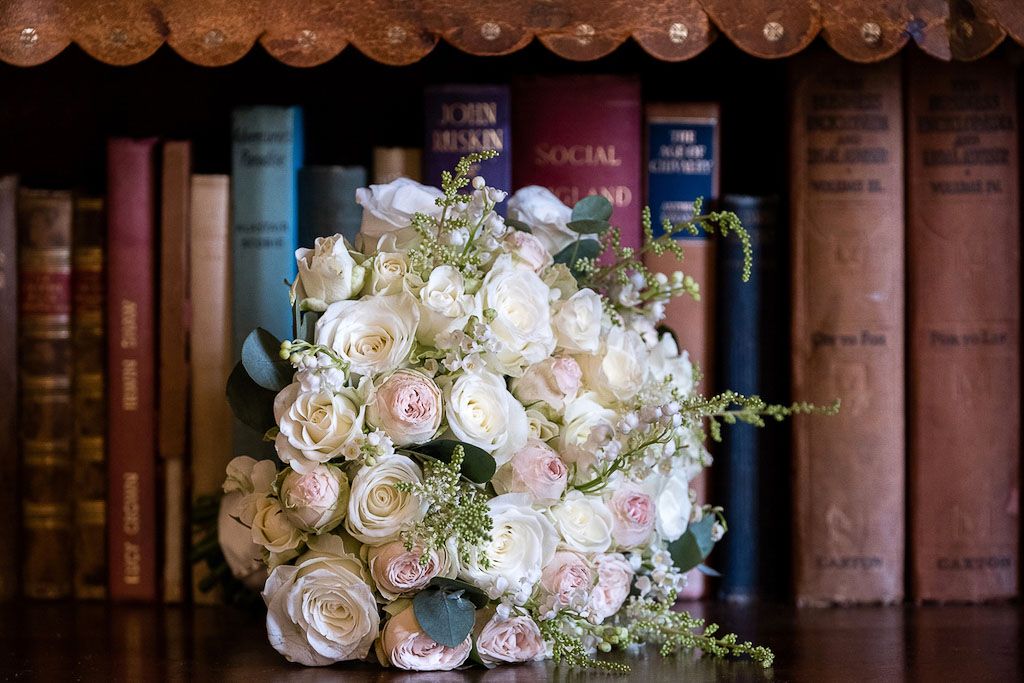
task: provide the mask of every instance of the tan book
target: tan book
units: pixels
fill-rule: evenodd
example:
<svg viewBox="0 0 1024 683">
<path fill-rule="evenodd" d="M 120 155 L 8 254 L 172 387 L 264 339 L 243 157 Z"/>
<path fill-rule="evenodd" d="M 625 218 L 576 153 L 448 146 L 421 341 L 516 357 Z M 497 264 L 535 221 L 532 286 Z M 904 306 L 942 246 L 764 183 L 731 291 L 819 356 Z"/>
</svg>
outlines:
<svg viewBox="0 0 1024 683">
<path fill-rule="evenodd" d="M 903 595 L 904 531 L 904 253 L 903 148 L 900 63 L 897 58 L 878 65 L 856 65 L 821 50 L 794 60 L 791 88 L 791 196 L 793 313 L 792 342 L 793 399 L 827 404 L 840 396 L 843 406 L 838 416 L 807 415 L 794 419 L 794 563 L 795 595 L 799 604 L 895 602 Z"/>
<path fill-rule="evenodd" d="M 191 485 L 193 497 L 220 494 L 225 477 L 225 469 L 232 456 L 232 415 L 224 393 L 227 379 L 233 367 L 231 316 L 232 297 L 231 292 L 230 254 L 229 179 L 227 175 L 192 175 L 191 212 L 191 278 L 192 323 L 190 349 L 191 375 Z M 206 565 L 196 564 L 192 573 L 192 594 L 194 602 L 208 604 L 218 602 L 217 593 L 198 591 L 198 584 L 206 574 Z"/>
<path fill-rule="evenodd" d="M 923 58 L 911 60 L 908 90 L 908 300 L 910 308 L 909 439 L 909 474 L 912 595 L 916 601 L 977 601 L 1011 598 L 1018 594 L 1020 418 L 1020 225 L 1016 75 L 1013 66 L 995 59 L 966 64 L 946 64 Z"/>
<path fill-rule="evenodd" d="M 373 154 L 372 176 L 374 184 L 383 184 L 388 183 L 400 177 L 405 177 L 413 180 L 420 181 L 422 177 L 422 150 L 418 148 L 392 147 L 374 147 Z"/>
</svg>

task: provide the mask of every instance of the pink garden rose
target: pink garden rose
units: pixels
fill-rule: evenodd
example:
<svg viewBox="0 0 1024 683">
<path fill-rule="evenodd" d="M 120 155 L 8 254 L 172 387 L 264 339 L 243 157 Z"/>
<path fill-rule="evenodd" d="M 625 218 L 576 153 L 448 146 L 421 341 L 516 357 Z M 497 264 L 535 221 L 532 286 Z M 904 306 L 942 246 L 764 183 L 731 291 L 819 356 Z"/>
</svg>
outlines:
<svg viewBox="0 0 1024 683">
<path fill-rule="evenodd" d="M 528 368 L 523 376 L 515 380 L 511 386 L 513 394 L 525 405 L 529 406 L 536 403 L 543 403 L 556 412 L 560 412 L 564 409 L 566 401 L 575 397 L 581 385 L 582 371 L 578 362 L 569 356 L 560 358 L 549 358 Z"/>
<path fill-rule="evenodd" d="M 431 552 L 425 565 L 420 563 L 421 551 L 417 548 L 406 550 L 402 541 L 393 541 L 384 545 L 370 548 L 368 552 L 368 561 L 370 573 L 383 597 L 389 601 L 426 587 L 430 580 L 441 572 L 441 563 L 436 553 Z"/>
<path fill-rule="evenodd" d="M 575 604 L 581 601 L 585 603 L 590 594 L 595 582 L 594 574 L 590 565 L 582 554 L 572 551 L 557 551 L 553 558 L 543 569 L 540 584 L 543 591 L 554 598 L 555 606 L 563 607 Z"/>
<path fill-rule="evenodd" d="M 367 418 L 370 424 L 385 431 L 397 447 L 429 441 L 438 430 L 443 415 L 441 392 L 431 378 L 417 371 L 403 369 L 395 372 L 378 388 L 372 402 L 368 407 Z"/>
<path fill-rule="evenodd" d="M 472 647 L 472 637 L 468 635 L 458 647 L 452 648 L 437 643 L 422 631 L 411 606 L 390 619 L 387 623 L 381 636 L 383 652 L 392 665 L 398 668 L 415 671 L 448 671 L 462 665 L 469 657 Z"/>
<path fill-rule="evenodd" d="M 592 615 L 600 621 L 612 616 L 619 611 L 630 593 L 634 573 L 629 563 L 621 553 L 609 553 L 596 556 L 595 560 L 598 576 L 598 581 L 591 595 L 590 604 Z"/>
<path fill-rule="evenodd" d="M 644 544 L 649 540 L 655 525 L 655 512 L 653 498 L 649 495 L 629 485 L 615 491 L 607 502 L 613 516 L 612 536 L 615 546 L 623 550 L 635 548 Z"/>
<path fill-rule="evenodd" d="M 553 258 L 543 243 L 536 237 L 529 233 L 517 230 L 511 230 L 504 239 L 505 245 L 511 252 L 516 261 L 523 264 L 535 272 L 539 273 L 553 263 Z"/>
<path fill-rule="evenodd" d="M 539 628 L 532 618 L 522 615 L 503 617 L 499 613 L 494 613 L 479 632 L 476 638 L 476 647 L 481 660 L 486 664 L 496 664 L 502 662 L 512 663 L 539 660 L 545 656 L 546 648 Z"/>
<path fill-rule="evenodd" d="M 491 480 L 498 494 L 509 493 L 527 493 L 536 503 L 553 504 L 560 499 L 566 487 L 568 474 L 568 470 L 556 452 L 541 440 L 530 438 L 524 447 L 515 452 L 511 460 L 500 468 Z"/>
</svg>

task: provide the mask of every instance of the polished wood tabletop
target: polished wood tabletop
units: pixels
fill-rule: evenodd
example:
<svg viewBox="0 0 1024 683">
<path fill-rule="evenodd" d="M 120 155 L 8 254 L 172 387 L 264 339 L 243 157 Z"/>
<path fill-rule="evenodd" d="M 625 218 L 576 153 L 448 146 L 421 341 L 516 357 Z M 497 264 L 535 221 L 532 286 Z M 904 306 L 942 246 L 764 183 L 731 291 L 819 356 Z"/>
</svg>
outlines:
<svg viewBox="0 0 1024 683">
<path fill-rule="evenodd" d="M 286 663 L 266 642 L 262 615 L 227 607 L 166 608 L 146 606 L 109 606 L 97 603 L 27 603 L 0 606 L 0 680 L 168 681 L 195 680 L 262 682 L 267 681 L 367 681 L 417 683 L 477 681 L 602 680 L 634 680 L 696 683 L 706 681 L 936 681 L 1003 682 L 1023 680 L 1021 623 L 1024 610 L 1018 605 L 935 607 L 873 607 L 834 609 L 799 609 L 778 603 L 741 606 L 702 602 L 687 607 L 745 638 L 775 649 L 775 665 L 766 671 L 750 661 L 706 659 L 691 653 L 664 659 L 653 649 L 613 655 L 632 666 L 631 676 L 573 672 L 544 663 L 421 675 L 351 663 L 313 670 Z"/>
</svg>

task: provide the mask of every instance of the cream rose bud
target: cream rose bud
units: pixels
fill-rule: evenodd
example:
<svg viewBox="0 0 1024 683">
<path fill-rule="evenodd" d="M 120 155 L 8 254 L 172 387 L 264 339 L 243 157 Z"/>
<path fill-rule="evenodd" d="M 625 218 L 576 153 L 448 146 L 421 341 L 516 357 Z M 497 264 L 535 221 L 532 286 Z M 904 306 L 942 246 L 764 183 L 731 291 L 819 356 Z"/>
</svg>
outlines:
<svg viewBox="0 0 1024 683">
<path fill-rule="evenodd" d="M 465 279 L 459 270 L 449 265 L 443 265 L 435 268 L 418 292 L 418 300 L 420 312 L 420 321 L 417 331 L 417 341 L 429 346 L 435 346 L 437 335 L 463 328 L 471 315 L 478 314 L 475 297 L 465 293 Z"/>
<path fill-rule="evenodd" d="M 273 498 L 263 498 L 257 503 L 255 513 L 251 527 L 252 541 L 264 547 L 269 553 L 283 554 L 296 549 L 305 541 L 305 534 L 290 521 L 279 501 Z"/>
<path fill-rule="evenodd" d="M 561 503 L 550 509 L 549 513 L 562 539 L 563 545 L 574 550 L 587 553 L 599 553 L 607 551 L 613 541 L 611 536 L 613 521 L 612 514 L 601 499 L 587 495 L 575 490 L 569 493 Z"/>
<path fill-rule="evenodd" d="M 543 242 L 532 234 L 517 230 L 511 230 L 503 240 L 504 245 L 512 255 L 515 262 L 528 268 L 538 274 L 553 263 L 553 258 Z"/>
<path fill-rule="evenodd" d="M 587 476 L 587 472 L 595 462 L 594 449 L 588 446 L 593 433 L 611 432 L 617 417 L 615 412 L 598 403 L 594 392 L 584 392 L 568 403 L 563 414 L 563 425 L 556 440 L 558 452 L 567 463 L 577 465 L 578 470 L 577 481 L 583 481 Z"/>
<path fill-rule="evenodd" d="M 365 269 L 355 261 L 343 236 L 336 235 L 329 237 L 316 237 L 314 249 L 300 248 L 295 253 L 297 264 L 297 276 L 294 296 L 311 310 L 322 312 L 332 303 L 352 298 L 357 295 L 363 286 L 365 278 Z"/>
<path fill-rule="evenodd" d="M 562 413 L 566 400 L 575 397 L 581 385 L 582 371 L 577 361 L 569 356 L 561 358 L 549 358 L 528 367 L 523 376 L 512 380 L 511 385 L 512 393 L 524 404 L 528 406 L 541 402 L 558 413 Z"/>
<path fill-rule="evenodd" d="M 240 522 L 234 512 L 244 494 L 237 490 L 222 497 L 218 517 L 218 542 L 233 576 L 251 590 L 261 590 L 267 578 L 267 569 L 263 562 L 263 547 L 252 542 L 251 528 Z"/>
<path fill-rule="evenodd" d="M 565 491 L 568 475 L 568 470 L 555 451 L 543 442 L 536 439 L 530 439 L 524 447 L 516 451 L 511 460 L 498 469 L 491 481 L 497 493 L 527 493 L 535 504 L 549 505 L 556 503 Z"/>
<path fill-rule="evenodd" d="M 556 346 L 550 318 L 549 289 L 535 272 L 515 266 L 508 254 L 498 257 L 494 265 L 485 277 L 476 296 L 480 311 L 493 310 L 494 317 L 489 326 L 498 348 L 490 354 L 506 374 L 517 374 L 522 366 L 537 363 L 550 355 Z"/>
<path fill-rule="evenodd" d="M 310 392 L 302 392 L 299 383 L 293 383 L 277 394 L 274 403 L 274 414 L 280 431 L 275 438 L 275 448 L 280 459 L 300 473 L 309 473 L 319 464 L 341 456 L 343 447 L 353 438 L 361 433 L 365 408 L 351 393 L 335 393 L 325 390 Z"/>
<path fill-rule="evenodd" d="M 294 526 L 306 532 L 320 534 L 331 530 L 341 522 L 347 508 L 349 492 L 349 484 L 348 477 L 340 468 L 333 465 L 319 465 L 310 472 L 303 474 L 293 470 L 286 474 L 280 484 L 279 497 L 286 516 Z"/>
<path fill-rule="evenodd" d="M 541 576 L 542 569 L 553 557 L 558 541 L 558 533 L 542 513 L 532 508 L 528 496 L 521 494 L 503 494 L 488 501 L 489 513 L 492 520 L 491 541 L 479 548 L 471 548 L 469 561 L 461 566 L 460 577 L 487 592 L 490 598 L 495 599 L 508 594 L 516 604 L 523 604 L 528 600 Z M 485 556 L 489 562 L 485 568 L 480 562 Z"/>
<path fill-rule="evenodd" d="M 359 188 L 356 192 L 356 202 L 364 208 L 360 233 L 365 240 L 376 244 L 379 238 L 390 232 L 410 226 L 412 218 L 416 213 L 422 213 L 432 216 L 440 216 L 442 208 L 436 205 L 436 200 L 444 195 L 438 188 L 423 185 L 407 178 L 399 178 L 387 184 L 372 185 L 368 188 Z"/>
<path fill-rule="evenodd" d="M 370 573 L 378 590 L 386 601 L 392 601 L 425 588 L 430 580 L 442 573 L 442 560 L 435 551 L 428 552 L 426 564 L 421 563 L 421 549 L 415 548 L 411 551 L 405 549 L 404 542 L 397 540 L 378 546 L 369 548 L 367 557 Z"/>
<path fill-rule="evenodd" d="M 677 540 L 686 531 L 692 511 L 689 486 L 685 473 L 680 467 L 667 476 L 654 475 L 647 478 L 644 483 L 644 490 L 653 498 L 655 509 L 655 527 L 659 536 L 664 540 L 669 541 Z"/>
<path fill-rule="evenodd" d="M 556 254 L 578 238 L 578 234 L 566 226 L 571 221 L 572 209 L 559 200 L 554 194 L 544 187 L 536 186 L 528 186 L 520 189 L 512 195 L 507 204 L 509 218 L 525 223 L 532 229 L 532 234 L 540 240 L 549 253 Z M 584 236 L 584 239 L 592 239 L 592 236 Z"/>
<path fill-rule="evenodd" d="M 450 385 L 446 392 L 445 412 L 449 427 L 458 440 L 477 446 L 491 454 L 499 466 L 508 461 L 514 453 L 525 445 L 528 437 L 528 423 L 525 409 L 507 389 L 503 378 L 485 370 L 464 373 Z"/>
<path fill-rule="evenodd" d="M 615 490 L 607 500 L 607 505 L 612 513 L 613 520 L 612 535 L 615 546 L 624 550 L 632 549 L 646 544 L 654 530 L 656 518 L 654 501 L 650 495 L 630 485 L 625 485 Z"/>
<path fill-rule="evenodd" d="M 589 389 L 596 392 L 600 401 L 606 405 L 628 401 L 634 397 L 643 385 L 647 375 L 647 351 L 640 336 L 634 331 L 615 327 L 607 334 L 602 350 L 595 354 L 577 356 L 583 371 L 584 384 Z"/>
<path fill-rule="evenodd" d="M 419 310 L 413 297 L 405 292 L 400 294 L 371 297 L 355 301 L 345 301 L 332 304 L 316 323 L 315 343 L 329 347 L 350 365 L 350 370 L 358 375 L 370 376 L 397 369 L 407 361 L 412 348 L 419 319 Z"/>
<path fill-rule="evenodd" d="M 429 441 L 439 429 L 443 415 L 441 391 L 431 378 L 415 370 L 398 370 L 379 386 L 367 408 L 367 422 L 372 426 L 383 430 L 398 447 Z"/>
<path fill-rule="evenodd" d="M 379 633 L 378 608 L 370 587 L 362 576 L 363 568 L 359 559 L 345 550 L 342 539 L 331 534 L 310 539 L 310 550 L 298 558 L 294 566 L 280 565 L 271 573 L 263 590 L 263 598 L 268 608 L 267 627 L 269 643 L 289 661 L 309 666 L 321 666 L 340 661 L 365 658 Z"/>
<path fill-rule="evenodd" d="M 552 597 L 556 607 L 580 606 L 588 601 L 595 582 L 595 576 L 592 568 L 583 555 L 574 551 L 557 551 L 550 562 L 543 569 L 540 585 L 545 594 Z"/>
<path fill-rule="evenodd" d="M 369 293 L 375 295 L 390 295 L 402 293 L 405 276 L 408 272 L 408 263 L 405 255 L 399 252 L 379 252 L 372 260 L 370 267 Z"/>
<path fill-rule="evenodd" d="M 345 529 L 360 542 L 370 545 L 382 545 L 398 538 L 402 529 L 422 519 L 427 509 L 419 497 L 411 493 L 398 490 L 396 483 L 422 483 L 422 471 L 414 461 L 404 455 L 394 454 L 377 460 L 374 464 L 361 466 L 352 480 Z"/>
<path fill-rule="evenodd" d="M 592 290 L 584 288 L 576 292 L 558 305 L 552 321 L 556 336 L 557 347 L 573 353 L 595 353 L 599 348 L 603 315 L 602 297 Z"/>
<path fill-rule="evenodd" d="M 446 671 L 454 669 L 465 663 L 472 651 L 472 637 L 468 636 L 458 647 L 452 648 L 439 644 L 424 633 L 415 617 L 414 610 L 410 607 L 391 618 L 386 624 L 382 633 L 382 648 L 391 665 L 401 669 L 416 671 Z"/>
<path fill-rule="evenodd" d="M 541 440 L 547 442 L 558 436 L 559 432 L 559 426 L 551 420 L 542 411 L 532 408 L 526 411 L 527 416 L 529 437 Z"/>
<path fill-rule="evenodd" d="M 227 509 L 231 516 L 238 517 L 244 526 L 251 527 L 259 500 L 270 495 L 273 484 L 277 476 L 277 468 L 274 462 L 269 460 L 258 461 L 248 456 L 238 456 L 231 460 L 226 469 L 227 476 L 223 488 L 225 494 L 238 493 L 242 495 L 230 497 L 233 505 Z"/>
<path fill-rule="evenodd" d="M 546 649 L 545 642 L 538 626 L 530 616 L 522 615 L 503 617 L 498 612 L 480 611 L 478 615 L 478 624 L 483 623 L 476 636 L 476 648 L 481 660 L 486 664 L 511 663 L 541 660 L 545 657 Z"/>
<path fill-rule="evenodd" d="M 591 594 L 590 605 L 592 616 L 600 622 L 618 613 L 622 607 L 630 593 L 634 574 L 632 567 L 622 554 L 615 553 L 611 554 L 598 555 L 595 559 L 595 565 L 597 569 L 598 581 Z"/>
</svg>

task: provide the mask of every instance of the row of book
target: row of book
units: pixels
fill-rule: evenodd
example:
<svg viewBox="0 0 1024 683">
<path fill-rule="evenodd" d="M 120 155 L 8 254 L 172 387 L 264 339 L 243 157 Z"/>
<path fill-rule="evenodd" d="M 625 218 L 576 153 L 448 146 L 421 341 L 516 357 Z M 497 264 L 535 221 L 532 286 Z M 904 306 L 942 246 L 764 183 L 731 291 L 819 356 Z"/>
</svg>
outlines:
<svg viewBox="0 0 1024 683">
<path fill-rule="evenodd" d="M 697 484 L 699 498 L 724 504 L 731 528 L 710 562 L 724 573 L 716 588 L 727 599 L 794 593 L 801 604 L 899 601 L 904 594 L 906 564 L 916 600 L 985 600 L 1016 595 L 1019 578 L 1019 179 L 1013 69 L 996 62 L 950 65 L 919 61 L 862 66 L 819 55 L 793 64 L 789 229 L 782 200 L 720 192 L 720 113 L 717 103 L 644 103 L 639 80 L 621 76 L 539 77 L 508 85 L 449 85 L 427 90 L 424 149 L 377 149 L 370 176 L 363 167 L 303 167 L 302 111 L 295 107 L 247 107 L 233 114 L 231 176 L 193 174 L 188 142 L 111 139 L 106 200 L 73 197 L 72 193 L 20 189 L 10 176 L 0 184 L 0 254 L 19 256 L 0 260 L 0 320 L 18 320 L 0 331 L 0 349 L 19 349 L 20 401 L 12 365 L 0 374 L 0 400 L 19 407 L 23 525 L 21 547 L 23 593 L 35 597 L 78 596 L 142 600 L 203 598 L 207 569 L 188 566 L 188 500 L 217 492 L 231 454 L 271 455 L 267 447 L 233 423 L 222 392 L 247 330 L 260 325 L 281 338 L 291 335 L 283 282 L 293 277 L 295 247 L 336 231 L 353 240 L 361 219 L 354 188 L 404 175 L 436 184 L 461 155 L 483 148 L 502 152 L 477 170 L 495 187 L 547 186 L 568 204 L 595 192 L 610 198 L 624 244 L 641 244 L 641 206 L 650 204 L 655 225 L 689 219 L 696 199 L 740 214 L 751 233 L 756 258 L 750 284 L 740 283 L 742 252 L 738 244 L 687 235 L 685 271 L 703 284 L 701 302 L 682 298 L 670 304 L 666 322 L 702 370 L 705 392 L 726 387 L 774 401 L 844 401 L 839 417 L 800 416 L 791 436 L 782 428 L 729 427 L 714 451 L 713 482 Z M 708 588 L 695 572 L 686 593 L 697 598 Z M 0 587 L 12 594 L 11 566 L 0 566 Z M 672 271 L 680 266 L 668 255 L 650 265 Z M 17 459 L 4 455 L 0 474 L 12 473 Z M 0 428 L 13 441 L 10 410 Z"/>
</svg>

